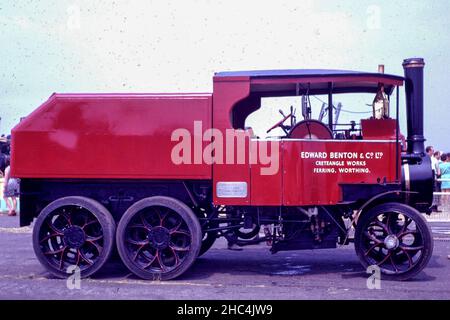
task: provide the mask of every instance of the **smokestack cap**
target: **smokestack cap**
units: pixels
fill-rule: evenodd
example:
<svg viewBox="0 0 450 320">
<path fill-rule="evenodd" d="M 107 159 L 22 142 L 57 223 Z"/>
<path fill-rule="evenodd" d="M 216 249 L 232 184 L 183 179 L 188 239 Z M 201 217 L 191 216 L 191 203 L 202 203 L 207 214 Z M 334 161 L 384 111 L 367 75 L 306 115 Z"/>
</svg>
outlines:
<svg viewBox="0 0 450 320">
<path fill-rule="evenodd" d="M 425 63 L 423 58 L 407 58 L 409 59 L 404 59 L 403 64 L 402 64 L 404 68 L 419 67 L 424 67 Z"/>
</svg>

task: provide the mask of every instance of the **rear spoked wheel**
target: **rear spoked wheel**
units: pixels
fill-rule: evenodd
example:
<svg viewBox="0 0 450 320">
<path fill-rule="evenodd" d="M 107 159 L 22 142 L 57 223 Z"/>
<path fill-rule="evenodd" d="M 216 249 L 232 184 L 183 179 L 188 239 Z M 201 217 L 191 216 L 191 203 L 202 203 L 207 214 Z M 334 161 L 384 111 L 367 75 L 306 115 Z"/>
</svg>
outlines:
<svg viewBox="0 0 450 320">
<path fill-rule="evenodd" d="M 131 206 L 125 213 L 119 223 L 116 238 L 117 246 L 121 259 L 130 271 L 143 279 L 160 280 L 167 280 L 177 277 L 186 271 L 193 263 L 199 254 L 202 241 L 202 234 L 200 225 L 197 218 L 190 208 L 177 199 L 161 196 L 157 196 L 140 200 Z"/>
<path fill-rule="evenodd" d="M 37 219 L 33 229 L 33 245 L 36 256 L 42 265 L 52 274 L 60 278 L 66 278 L 78 270 L 81 277 L 88 277 L 100 269 L 110 256 L 114 243 L 115 223 L 111 215 L 105 207 L 93 199 L 73 196 L 59 199 L 51 203 L 43 209 Z"/>
<path fill-rule="evenodd" d="M 406 280 L 412 278 L 425 268 L 431 258 L 433 249 L 433 241 L 431 232 L 426 222 L 419 212 L 413 208 L 404 204 L 396 203 L 389 203 L 380 205 L 374 207 L 360 217 L 356 227 L 355 238 L 355 249 L 360 261 L 365 268 L 372 266 L 379 266 L 383 279 L 398 280 Z"/>
</svg>

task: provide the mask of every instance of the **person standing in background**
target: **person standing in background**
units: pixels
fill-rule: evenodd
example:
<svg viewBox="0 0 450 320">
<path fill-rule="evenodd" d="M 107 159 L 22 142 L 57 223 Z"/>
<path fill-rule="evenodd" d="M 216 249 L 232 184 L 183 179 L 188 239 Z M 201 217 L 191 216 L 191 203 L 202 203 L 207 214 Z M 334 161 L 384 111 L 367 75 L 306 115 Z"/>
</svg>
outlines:
<svg viewBox="0 0 450 320">
<path fill-rule="evenodd" d="M 441 161 L 442 161 L 439 166 L 440 168 L 442 182 L 441 183 L 441 189 L 443 193 L 449 193 L 448 195 L 444 195 L 443 198 L 443 205 L 447 207 L 449 203 L 450 191 L 450 153 L 443 153 L 441 156 Z"/>
<path fill-rule="evenodd" d="M 438 192 L 438 184 L 437 179 L 440 175 L 439 161 L 438 160 L 434 155 L 435 154 L 433 146 L 427 146 L 426 148 L 426 152 L 429 156 L 431 160 L 431 167 L 433 171 L 434 177 L 434 181 L 433 190 L 434 192 Z M 441 210 L 439 210 L 438 205 L 440 205 L 439 200 L 434 200 L 436 201 L 432 206 L 432 210 L 435 212 L 441 212 Z"/>
<path fill-rule="evenodd" d="M 436 177 L 435 184 L 436 190 L 437 192 L 441 192 L 441 182 L 436 180 L 441 177 L 440 167 L 441 159 L 441 152 L 439 151 L 435 151 L 433 155 L 433 156 L 436 160 Z"/>
<path fill-rule="evenodd" d="M 7 157 L 6 164 L 4 182 L 3 198 L 9 210 L 8 215 L 11 216 L 15 216 L 17 209 L 17 198 L 20 194 L 19 187 L 19 183 L 18 179 L 16 179 L 10 176 L 10 159 Z"/>
<path fill-rule="evenodd" d="M 5 172 L 6 164 L 6 158 L 7 158 L 5 154 L 0 150 L 0 177 L 3 177 Z"/>
<path fill-rule="evenodd" d="M 440 175 L 439 162 L 438 158 L 434 155 L 437 154 L 439 154 L 439 150 L 435 152 L 433 146 L 427 146 L 426 149 L 427 154 L 430 156 L 431 161 L 431 165 L 432 169 L 434 172 L 435 176 L 438 175 Z"/>
</svg>

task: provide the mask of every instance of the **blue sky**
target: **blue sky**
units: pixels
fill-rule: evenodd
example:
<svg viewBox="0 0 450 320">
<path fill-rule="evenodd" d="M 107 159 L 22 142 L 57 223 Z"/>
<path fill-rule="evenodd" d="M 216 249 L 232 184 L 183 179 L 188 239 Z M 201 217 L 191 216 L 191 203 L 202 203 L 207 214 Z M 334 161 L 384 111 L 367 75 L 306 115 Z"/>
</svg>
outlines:
<svg viewBox="0 0 450 320">
<path fill-rule="evenodd" d="M 212 76 L 215 71 L 256 69 L 325 68 L 376 71 L 378 64 L 385 64 L 386 73 L 403 75 L 401 63 L 404 58 L 419 56 L 425 58 L 425 136 L 436 148 L 450 152 L 448 99 L 450 79 L 450 38 L 448 34 L 450 27 L 450 3 L 446 1 L 247 1 L 118 1 L 14 1 L 0 0 L 0 118 L 0 133 L 7 133 L 21 117 L 28 114 L 48 98 L 52 92 L 210 92 L 212 88 Z"/>
</svg>

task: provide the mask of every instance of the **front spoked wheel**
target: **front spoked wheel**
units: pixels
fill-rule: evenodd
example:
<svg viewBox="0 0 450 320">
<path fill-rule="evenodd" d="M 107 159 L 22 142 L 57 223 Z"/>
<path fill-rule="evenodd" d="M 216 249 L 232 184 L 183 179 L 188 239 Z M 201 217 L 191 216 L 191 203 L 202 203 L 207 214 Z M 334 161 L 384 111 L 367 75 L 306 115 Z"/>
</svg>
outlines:
<svg viewBox="0 0 450 320">
<path fill-rule="evenodd" d="M 433 249 L 433 241 L 431 232 L 425 220 L 418 211 L 411 207 L 404 204 L 396 203 L 387 203 L 374 207 L 360 217 L 356 227 L 355 238 L 355 249 L 360 261 L 365 268 L 372 266 L 379 266 L 383 279 L 398 280 L 406 280 L 412 278 L 425 268 L 431 258 Z"/>
<path fill-rule="evenodd" d="M 124 264 L 135 274 L 143 279 L 160 280 L 168 280 L 179 276 L 189 268 L 198 256 L 201 247 L 202 237 L 201 228 L 197 218 L 190 208 L 177 199 L 166 197 L 158 196 L 140 200 L 127 210 L 119 223 L 116 238 L 119 253 Z"/>
</svg>

